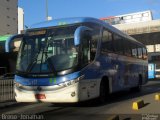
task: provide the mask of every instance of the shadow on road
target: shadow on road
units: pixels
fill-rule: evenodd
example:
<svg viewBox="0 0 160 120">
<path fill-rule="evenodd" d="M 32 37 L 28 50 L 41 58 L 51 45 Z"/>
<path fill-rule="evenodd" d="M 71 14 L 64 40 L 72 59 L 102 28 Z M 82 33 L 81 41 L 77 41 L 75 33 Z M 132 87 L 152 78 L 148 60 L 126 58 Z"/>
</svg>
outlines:
<svg viewBox="0 0 160 120">
<path fill-rule="evenodd" d="M 59 104 L 53 104 L 49 107 L 96 107 L 106 105 L 112 103 L 114 103 L 130 99 L 132 99 L 146 95 L 158 92 L 160 92 L 160 82 L 158 81 L 153 81 L 155 82 L 151 81 L 153 82 L 152 84 L 148 84 L 142 87 L 142 90 L 139 92 L 137 92 L 129 90 L 117 92 L 110 95 L 109 95 L 108 99 L 109 98 L 106 102 L 102 104 L 97 101 L 97 99 L 89 100 L 84 102 L 76 103 L 68 103 L 70 104 L 66 103 L 68 104 L 63 103 Z"/>
<path fill-rule="evenodd" d="M 47 118 L 49 117 L 54 118 L 57 120 L 59 120 L 55 118 L 65 118 L 63 120 L 68 117 L 68 120 L 71 120 L 72 117 L 78 119 L 82 120 L 82 117 L 87 118 L 87 120 L 88 120 L 88 117 L 94 117 L 96 118 L 101 117 L 99 118 L 104 117 L 107 118 L 108 116 L 106 117 L 107 114 L 102 115 L 99 113 L 103 112 L 103 111 L 113 107 L 113 105 L 116 106 L 120 103 L 119 102 L 135 99 L 139 98 L 137 97 L 142 97 L 146 95 L 154 94 L 155 93 L 160 92 L 160 81 L 150 81 L 150 82 L 142 87 L 142 91 L 140 92 L 136 92 L 128 90 L 115 93 L 108 96 L 109 99 L 105 102 L 106 103 L 100 104 L 97 100 L 97 99 L 87 101 L 78 103 L 62 104 L 46 104 L 44 111 L 37 112 L 37 114 L 41 114 L 45 116 Z M 21 109 L 21 107 L 18 107 L 18 104 L 16 107 L 12 108 L 12 110 Z M 43 107 L 34 107 L 34 110 L 39 109 L 43 109 Z M 125 120 L 130 120 L 130 116 L 129 114 L 127 118 L 125 115 Z M 0 112 L 7 112 L 7 111 L 9 108 Z M 145 106 L 149 105 L 151 103 L 145 103 Z M 25 107 L 26 104 L 24 102 L 23 106 Z M 139 115 L 140 118 L 143 116 Z M 23 104 L 19 105 L 22 106 L 22 105 Z M 109 116 L 111 116 L 110 113 Z M 137 116 L 134 117 L 137 118 Z M 85 120 L 84 118 L 83 120 Z M 101 119 L 97 119 L 99 120 Z"/>
</svg>

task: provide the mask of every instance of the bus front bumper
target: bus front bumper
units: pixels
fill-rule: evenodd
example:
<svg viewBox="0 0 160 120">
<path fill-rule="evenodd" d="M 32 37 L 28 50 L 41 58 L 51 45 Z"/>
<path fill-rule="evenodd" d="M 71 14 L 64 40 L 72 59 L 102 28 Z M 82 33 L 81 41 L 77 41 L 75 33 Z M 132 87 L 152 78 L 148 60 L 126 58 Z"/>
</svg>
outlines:
<svg viewBox="0 0 160 120">
<path fill-rule="evenodd" d="M 23 89 L 21 89 L 15 86 L 14 88 L 15 92 L 15 98 L 17 102 L 44 102 L 61 103 L 70 103 L 79 102 L 79 92 L 78 94 L 79 88 L 79 83 L 75 83 L 75 84 L 68 86 L 58 90 L 48 91 L 43 91 L 43 86 L 41 86 L 42 90 L 41 91 L 35 90 L 30 91 Z"/>
</svg>

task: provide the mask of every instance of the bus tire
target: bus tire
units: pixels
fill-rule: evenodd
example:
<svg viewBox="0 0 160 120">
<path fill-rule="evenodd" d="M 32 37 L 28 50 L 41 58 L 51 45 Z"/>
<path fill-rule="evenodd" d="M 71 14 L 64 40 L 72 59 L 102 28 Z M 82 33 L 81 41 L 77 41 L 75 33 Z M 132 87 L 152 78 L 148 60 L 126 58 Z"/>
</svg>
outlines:
<svg viewBox="0 0 160 120">
<path fill-rule="evenodd" d="M 99 102 L 101 103 L 105 103 L 109 94 L 109 82 L 107 78 L 108 77 L 104 77 L 101 82 L 100 84 L 99 97 Z"/>
<path fill-rule="evenodd" d="M 140 92 L 142 88 L 142 75 L 139 75 L 138 86 L 137 86 L 131 89 L 135 92 Z"/>
</svg>

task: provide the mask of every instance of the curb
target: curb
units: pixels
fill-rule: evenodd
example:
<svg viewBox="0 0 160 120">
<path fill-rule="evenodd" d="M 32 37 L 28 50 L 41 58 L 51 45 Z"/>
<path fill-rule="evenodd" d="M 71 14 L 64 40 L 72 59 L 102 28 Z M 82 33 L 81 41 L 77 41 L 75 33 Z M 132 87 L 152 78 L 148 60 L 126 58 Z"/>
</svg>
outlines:
<svg viewBox="0 0 160 120">
<path fill-rule="evenodd" d="M 16 102 L 0 102 L 0 109 L 2 109 L 12 106 L 19 104 L 19 103 L 15 101 Z"/>
<path fill-rule="evenodd" d="M 160 101 L 160 93 L 157 93 L 155 96 L 155 100 L 158 101 Z"/>
</svg>

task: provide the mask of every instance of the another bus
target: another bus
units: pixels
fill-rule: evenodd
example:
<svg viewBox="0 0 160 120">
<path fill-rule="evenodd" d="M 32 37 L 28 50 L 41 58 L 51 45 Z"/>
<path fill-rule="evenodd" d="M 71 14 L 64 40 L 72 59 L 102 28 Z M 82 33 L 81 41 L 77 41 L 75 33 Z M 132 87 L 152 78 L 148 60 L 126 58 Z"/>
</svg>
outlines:
<svg viewBox="0 0 160 120">
<path fill-rule="evenodd" d="M 97 98 L 102 102 L 104 102 L 110 93 L 128 89 L 140 90 L 142 85 L 147 82 L 148 72 L 147 51 L 145 46 L 141 43 L 108 24 L 98 19 L 86 17 L 80 18 L 73 18 L 57 19 L 37 24 L 26 30 L 23 36 L 17 59 L 15 81 L 15 97 L 18 102 L 41 102 L 64 103 L 72 103 Z"/>
</svg>

